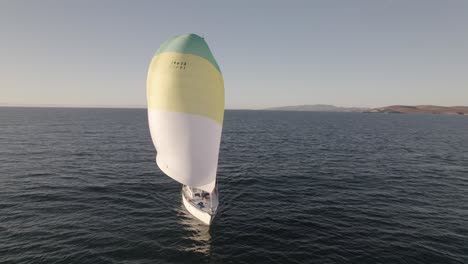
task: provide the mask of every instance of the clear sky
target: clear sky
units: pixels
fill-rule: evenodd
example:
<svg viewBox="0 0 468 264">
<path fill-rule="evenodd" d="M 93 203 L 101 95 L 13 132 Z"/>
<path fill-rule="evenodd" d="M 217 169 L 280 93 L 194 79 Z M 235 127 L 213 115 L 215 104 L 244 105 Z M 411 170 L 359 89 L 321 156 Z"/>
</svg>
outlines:
<svg viewBox="0 0 468 264">
<path fill-rule="evenodd" d="M 205 37 L 221 68 L 225 82 L 227 108 L 251 108 L 303 104 L 333 104 L 341 106 L 375 107 L 396 104 L 468 105 L 468 1 L 461 0 L 341 1 L 145 1 L 84 0 L 76 1 L 43 0 L 39 1 L 3 0 L 0 4 L 0 104 L 17 105 L 120 106 L 145 106 L 146 73 L 152 56 L 163 41 L 177 34 L 195 33 Z"/>
</svg>

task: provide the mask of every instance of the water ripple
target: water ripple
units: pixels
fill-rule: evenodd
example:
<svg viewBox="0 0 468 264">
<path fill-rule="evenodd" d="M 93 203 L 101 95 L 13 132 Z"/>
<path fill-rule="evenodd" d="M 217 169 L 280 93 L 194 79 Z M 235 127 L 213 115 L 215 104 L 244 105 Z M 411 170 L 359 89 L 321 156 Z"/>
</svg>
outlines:
<svg viewBox="0 0 468 264">
<path fill-rule="evenodd" d="M 0 263 L 323 263 L 468 263 L 468 133 L 468 121 L 465 116 L 408 115 L 370 115 L 354 113 L 309 113 L 249 111 L 227 111 L 223 133 L 218 180 L 221 200 L 217 219 L 211 228 L 204 226 L 185 211 L 181 204 L 180 185 L 163 175 L 157 168 L 144 110 L 120 109 L 0 108 Z"/>
</svg>

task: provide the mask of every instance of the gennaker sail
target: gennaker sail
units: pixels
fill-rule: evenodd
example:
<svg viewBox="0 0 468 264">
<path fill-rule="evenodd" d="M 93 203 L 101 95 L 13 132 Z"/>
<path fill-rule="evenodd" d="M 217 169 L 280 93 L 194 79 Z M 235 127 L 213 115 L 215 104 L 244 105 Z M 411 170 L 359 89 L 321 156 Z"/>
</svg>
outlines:
<svg viewBox="0 0 468 264">
<path fill-rule="evenodd" d="M 148 118 L 151 136 L 157 152 L 156 162 L 159 168 L 168 176 L 184 185 L 210 193 L 215 191 L 218 160 L 224 114 L 224 81 L 218 65 L 204 39 L 194 34 L 187 34 L 174 37 L 163 43 L 154 56 L 149 67 L 147 82 L 147 96 Z"/>
</svg>

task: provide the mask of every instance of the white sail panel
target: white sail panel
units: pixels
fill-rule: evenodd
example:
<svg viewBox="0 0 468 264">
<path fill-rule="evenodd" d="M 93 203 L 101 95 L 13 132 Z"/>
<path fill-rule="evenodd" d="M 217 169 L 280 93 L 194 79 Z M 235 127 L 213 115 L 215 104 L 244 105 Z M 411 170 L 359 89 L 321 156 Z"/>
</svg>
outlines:
<svg viewBox="0 0 468 264">
<path fill-rule="evenodd" d="M 216 178 L 215 180 L 205 185 L 199 186 L 194 186 L 195 188 L 203 190 L 208 192 L 212 192 L 215 188 L 216 184 Z"/>
<path fill-rule="evenodd" d="M 222 126 L 218 123 L 207 117 L 187 113 L 177 112 L 173 112 L 155 109 L 148 109 L 148 116 L 151 135 L 157 151 L 157 162 L 158 166 L 164 173 L 180 183 L 194 187 L 198 187 L 208 192 L 212 191 L 215 185 Z"/>
</svg>

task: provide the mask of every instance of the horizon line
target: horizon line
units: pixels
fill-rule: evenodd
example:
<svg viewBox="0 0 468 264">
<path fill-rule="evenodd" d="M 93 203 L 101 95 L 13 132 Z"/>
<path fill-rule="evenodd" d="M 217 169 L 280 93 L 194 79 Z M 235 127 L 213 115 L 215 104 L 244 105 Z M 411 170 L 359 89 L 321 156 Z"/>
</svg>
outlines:
<svg viewBox="0 0 468 264">
<path fill-rule="evenodd" d="M 0 107 L 23 108 L 79 108 L 102 109 L 147 109 L 147 106 L 131 105 L 127 106 L 123 105 L 59 105 L 39 104 L 40 105 L 33 104 L 0 104 Z M 261 109 L 239 108 L 227 108 L 224 110 L 263 110 Z"/>
<path fill-rule="evenodd" d="M 0 103 L 0 107 L 13 107 L 36 108 L 86 108 L 117 109 L 145 109 L 148 107 L 141 105 L 71 105 L 49 104 L 16 104 Z M 319 104 L 301 104 L 289 105 L 275 106 L 259 108 L 225 108 L 225 110 L 268 110 L 274 108 L 290 107 L 307 106 L 331 106 L 341 108 L 348 108 L 369 109 L 373 109 L 394 106 L 427 106 L 450 107 L 468 107 L 468 106 L 458 105 L 453 105 L 449 106 L 445 105 L 423 104 L 416 104 L 412 105 L 404 104 L 393 104 L 384 106 L 372 107 L 365 107 L 353 106 L 349 107 L 345 106 L 339 106 L 332 104 Z"/>
</svg>

